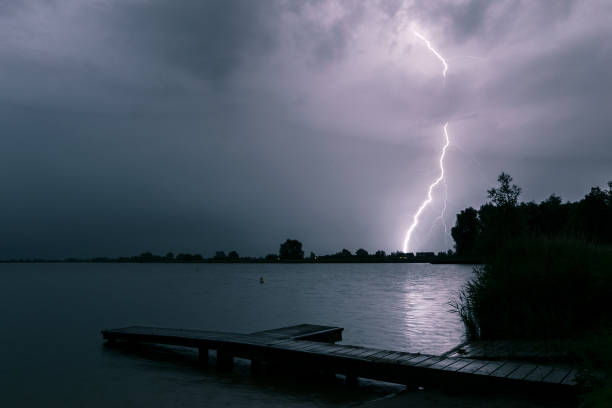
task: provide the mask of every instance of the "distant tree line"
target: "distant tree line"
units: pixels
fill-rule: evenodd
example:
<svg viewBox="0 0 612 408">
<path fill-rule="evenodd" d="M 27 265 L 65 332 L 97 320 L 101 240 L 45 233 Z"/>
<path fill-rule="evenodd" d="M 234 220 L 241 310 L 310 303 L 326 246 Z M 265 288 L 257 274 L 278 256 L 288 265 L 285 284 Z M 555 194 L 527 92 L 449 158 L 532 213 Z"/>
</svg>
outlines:
<svg viewBox="0 0 612 408">
<path fill-rule="evenodd" d="M 169 252 L 164 255 L 158 255 L 151 252 L 144 252 L 136 256 L 111 258 L 107 257 L 99 257 L 86 259 L 70 258 L 59 260 L 37 259 L 18 259 L 6 260 L 2 262 L 110 262 L 143 263 L 200 263 L 205 262 L 218 263 L 315 263 L 352 262 L 356 263 L 393 262 L 423 262 L 448 263 L 457 261 L 453 256 L 452 251 L 435 253 L 429 252 L 405 253 L 398 251 L 387 254 L 383 249 L 370 253 L 363 248 L 357 249 L 354 254 L 346 248 L 332 254 L 318 256 L 312 251 L 306 257 L 301 241 L 294 239 L 288 239 L 280 244 L 278 253 L 271 253 L 261 257 L 241 257 L 238 252 L 234 250 L 227 252 L 220 250 L 215 252 L 214 256 L 206 258 L 200 254 L 180 253 L 176 254 Z"/>
<path fill-rule="evenodd" d="M 465 209 L 457 215 L 455 226 L 450 230 L 455 243 L 456 255 L 460 257 L 472 257 L 481 258 L 493 252 L 505 242 L 512 239 L 522 237 L 577 238 L 593 244 L 604 245 L 612 245 L 612 182 L 608 183 L 607 190 L 603 190 L 599 187 L 593 187 L 584 198 L 576 202 L 563 202 L 559 196 L 553 194 L 540 203 L 530 202 L 519 202 L 521 188 L 514 184 L 511 176 L 502 172 L 498 178 L 499 186 L 488 190 L 488 201 L 477 210 L 471 207 Z"/>
</svg>

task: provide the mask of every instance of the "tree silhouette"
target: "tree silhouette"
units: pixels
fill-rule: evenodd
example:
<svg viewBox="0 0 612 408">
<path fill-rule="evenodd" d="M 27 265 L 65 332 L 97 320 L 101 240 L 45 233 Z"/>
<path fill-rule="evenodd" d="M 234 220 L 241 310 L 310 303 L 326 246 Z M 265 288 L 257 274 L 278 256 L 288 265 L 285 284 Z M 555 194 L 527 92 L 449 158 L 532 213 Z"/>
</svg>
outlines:
<svg viewBox="0 0 612 408">
<path fill-rule="evenodd" d="M 456 253 L 460 256 L 473 255 L 476 250 L 476 246 L 477 240 L 481 231 L 481 227 L 477 212 L 474 208 L 470 207 L 458 213 L 455 226 L 451 230 L 451 234 L 455 242 Z"/>
<path fill-rule="evenodd" d="M 356 256 L 362 258 L 368 257 L 368 255 L 369 255 L 367 251 L 361 248 L 356 251 Z"/>
<path fill-rule="evenodd" d="M 578 208 L 578 212 L 580 219 L 579 231 L 584 234 L 592 241 L 606 244 L 612 242 L 612 209 L 608 204 L 608 199 L 609 193 L 602 190 L 598 187 L 594 187 L 579 204 Z"/>
<path fill-rule="evenodd" d="M 297 240 L 288 239 L 280 245 L 279 254 L 280 260 L 302 260 L 304 257 L 304 252 L 302 249 L 302 243 Z"/>
<path fill-rule="evenodd" d="M 612 182 L 608 182 L 608 190 L 595 187 L 580 201 L 563 203 L 560 197 L 553 194 L 539 204 L 532 202 L 518 204 L 521 188 L 512 183 L 512 176 L 502 172 L 498 178 L 499 186 L 488 190 L 489 202 L 481 206 L 478 211 L 468 208 L 458 214 L 455 226 L 451 231 L 458 255 L 471 255 L 483 257 L 496 251 L 509 240 L 519 237 L 558 237 L 569 238 L 573 237 L 596 244 L 612 245 Z"/>
<path fill-rule="evenodd" d="M 228 254 L 228 259 L 233 260 L 238 260 L 239 258 L 239 254 L 234 250 Z"/>
<path fill-rule="evenodd" d="M 274 254 L 268 254 L 267 256 L 266 254 L 265 260 L 270 261 L 277 261 L 278 259 L 278 255 Z"/>
<path fill-rule="evenodd" d="M 139 257 L 140 257 L 141 260 L 149 261 L 155 256 L 150 252 L 143 252 L 145 253 L 141 253 Z"/>
<path fill-rule="evenodd" d="M 352 254 L 349 250 L 345 249 L 341 249 L 343 250 L 339 253 L 340 255 L 340 257 L 345 257 L 343 258 L 351 257 L 352 255 Z"/>
<path fill-rule="evenodd" d="M 550 236 L 557 236 L 562 232 L 568 219 L 568 206 L 564 206 L 560 197 L 552 193 L 549 197 L 538 205 L 539 229 L 540 230 L 536 230 L 532 227 L 530 227 L 530 232 L 534 232 L 544 234 Z"/>
<path fill-rule="evenodd" d="M 510 185 L 513 179 L 509 174 L 502 172 L 497 179 L 500 184 L 499 188 L 492 188 L 487 191 L 489 199 L 491 199 L 493 204 L 499 207 L 515 207 L 518 202 L 518 198 L 521 192 L 521 188 L 514 184 Z"/>
</svg>

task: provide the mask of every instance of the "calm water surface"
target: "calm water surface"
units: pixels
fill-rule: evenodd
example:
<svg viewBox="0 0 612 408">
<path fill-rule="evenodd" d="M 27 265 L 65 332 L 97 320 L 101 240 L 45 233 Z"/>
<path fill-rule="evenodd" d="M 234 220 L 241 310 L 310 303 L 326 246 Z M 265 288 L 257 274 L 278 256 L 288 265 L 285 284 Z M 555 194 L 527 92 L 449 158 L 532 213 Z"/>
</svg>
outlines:
<svg viewBox="0 0 612 408">
<path fill-rule="evenodd" d="M 324 264 L 318 265 L 182 264 L 0 264 L 0 317 L 0 377 L 2 406 L 268 406 L 331 407 L 346 406 L 379 397 L 394 390 L 394 386 L 364 381 L 356 391 L 330 381 L 307 380 L 285 375 L 251 375 L 247 362 L 238 361 L 232 373 L 219 373 L 213 368 L 197 368 L 195 351 L 159 347 L 131 350 L 104 347 L 99 331 L 103 328 L 137 325 L 249 332 L 303 323 L 344 326 L 344 343 L 415 352 L 442 353 L 462 341 L 463 329 L 456 314 L 449 312 L 448 302 L 471 275 L 471 266 L 415 264 Z"/>
</svg>

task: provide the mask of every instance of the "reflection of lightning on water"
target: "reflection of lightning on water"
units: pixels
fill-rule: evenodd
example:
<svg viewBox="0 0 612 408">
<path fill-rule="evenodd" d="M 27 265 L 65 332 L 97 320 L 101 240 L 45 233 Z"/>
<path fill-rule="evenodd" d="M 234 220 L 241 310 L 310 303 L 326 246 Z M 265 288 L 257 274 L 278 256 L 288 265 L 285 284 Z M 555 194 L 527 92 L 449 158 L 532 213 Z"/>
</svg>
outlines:
<svg viewBox="0 0 612 408">
<path fill-rule="evenodd" d="M 412 235 L 419 222 L 419 218 L 424 210 L 433 200 L 433 189 L 439 185 L 443 180 L 446 186 L 445 175 L 444 161 L 447 149 L 450 144 L 450 141 L 447 128 L 448 126 L 448 121 L 444 125 L 443 130 L 445 141 L 439 160 L 440 174 L 438 178 L 429 186 L 428 190 L 427 197 L 422 203 L 413 217 L 413 221 L 406 234 L 403 247 L 403 252 L 408 252 Z M 441 62 L 443 66 L 442 76 L 445 78 L 448 70 L 448 65 L 446 61 L 436 49 L 431 44 L 431 42 L 419 33 L 414 30 L 414 34 L 426 44 L 428 48 Z M 445 193 L 444 207 L 442 212 L 438 219 L 443 220 L 446 210 L 446 206 L 447 202 Z M 446 233 L 448 233 L 447 225 L 442 222 Z"/>
</svg>

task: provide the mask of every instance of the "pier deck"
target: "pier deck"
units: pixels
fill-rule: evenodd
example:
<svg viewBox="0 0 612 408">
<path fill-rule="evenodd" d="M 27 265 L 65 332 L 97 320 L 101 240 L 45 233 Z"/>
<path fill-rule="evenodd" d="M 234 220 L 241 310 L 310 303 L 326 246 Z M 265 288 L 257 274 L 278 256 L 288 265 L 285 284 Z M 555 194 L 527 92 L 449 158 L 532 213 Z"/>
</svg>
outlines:
<svg viewBox="0 0 612 408">
<path fill-rule="evenodd" d="M 521 361 L 539 363 L 571 361 L 567 345 L 561 340 L 550 341 L 538 340 L 533 341 L 523 340 L 478 340 L 476 341 L 469 341 L 457 346 L 444 354 L 448 357 L 456 357 L 491 360 L 506 360 Z"/>
<path fill-rule="evenodd" d="M 346 375 L 347 381 L 354 382 L 359 377 L 410 385 L 423 385 L 471 387 L 514 387 L 557 392 L 571 390 L 576 383 L 577 370 L 566 367 L 508 361 L 496 361 L 403 352 L 356 346 L 333 344 L 341 338 L 342 328 L 310 325 L 301 325 L 249 334 L 196 330 L 172 329 L 136 326 L 102 331 L 103 338 L 110 342 L 123 341 L 193 347 L 199 350 L 201 363 L 208 363 L 208 350 L 217 350 L 217 365 L 227 367 L 232 365 L 234 357 L 249 359 L 256 365 L 265 362 L 283 364 L 298 368 L 312 369 Z"/>
</svg>

